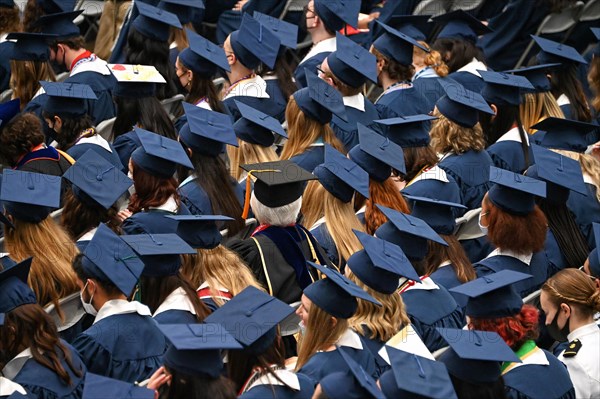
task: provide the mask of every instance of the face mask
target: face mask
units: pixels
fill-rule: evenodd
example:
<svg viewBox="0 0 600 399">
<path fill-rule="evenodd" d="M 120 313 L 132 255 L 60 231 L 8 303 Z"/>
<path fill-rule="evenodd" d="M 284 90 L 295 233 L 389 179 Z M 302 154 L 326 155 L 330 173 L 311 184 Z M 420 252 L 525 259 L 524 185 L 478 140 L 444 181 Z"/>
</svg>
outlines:
<svg viewBox="0 0 600 399">
<path fill-rule="evenodd" d="M 131 170 L 129 170 L 127 174 L 127 177 L 132 180 L 133 180 L 133 175 Z"/>
<path fill-rule="evenodd" d="M 484 235 L 487 235 L 488 233 L 488 226 L 483 226 L 481 220 L 482 216 L 483 216 L 487 215 L 487 211 L 486 213 L 480 213 L 479 215 L 478 224 L 480 229 Z"/>
<path fill-rule="evenodd" d="M 555 316 L 551 323 L 546 326 L 551 337 L 559 342 L 565 342 L 568 340 L 569 328 L 569 319 L 568 317 L 562 329 L 558 327 L 558 323 L 557 321 L 560 311 L 557 311 Z"/>
<path fill-rule="evenodd" d="M 298 324 L 300 329 L 300 333 L 303 335 L 305 335 L 306 327 L 303 321 L 301 320 Z"/>
<path fill-rule="evenodd" d="M 87 281 L 83 289 L 81 290 L 80 295 L 80 299 L 84 308 L 85 312 L 93 316 L 96 316 L 98 312 L 97 311 L 93 306 L 92 303 L 94 294 L 92 294 L 90 298 L 89 303 L 86 303 L 83 298 L 83 293 L 86 289 L 86 288 L 88 284 Z"/>
</svg>

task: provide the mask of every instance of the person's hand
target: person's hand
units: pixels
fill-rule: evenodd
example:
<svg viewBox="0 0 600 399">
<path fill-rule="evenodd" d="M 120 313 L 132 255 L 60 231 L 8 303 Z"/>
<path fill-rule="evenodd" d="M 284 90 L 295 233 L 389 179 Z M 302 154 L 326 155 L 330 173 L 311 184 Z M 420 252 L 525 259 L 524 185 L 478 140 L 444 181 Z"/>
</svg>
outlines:
<svg viewBox="0 0 600 399">
<path fill-rule="evenodd" d="M 127 209 L 122 209 L 124 210 L 119 211 L 116 216 L 117 220 L 121 223 L 126 219 L 132 216 L 132 212 Z"/>
<path fill-rule="evenodd" d="M 151 376 L 147 385 L 147 388 L 155 391 L 155 399 L 158 399 L 158 390 L 164 383 L 170 384 L 172 377 L 171 375 L 166 373 L 164 366 L 162 366 Z"/>
<path fill-rule="evenodd" d="M 232 9 L 232 10 L 237 11 L 241 11 L 243 7 L 248 1 L 249 0 L 239 0 L 234 6 Z"/>
<path fill-rule="evenodd" d="M 594 144 L 593 143 L 590 154 L 596 158 L 596 159 L 600 160 L 600 142 L 598 142 Z"/>
<path fill-rule="evenodd" d="M 368 24 L 375 19 L 379 18 L 380 13 L 378 12 L 373 12 L 375 13 L 367 14 L 361 13 L 359 14 L 358 25 L 359 30 L 368 32 Z"/>
</svg>

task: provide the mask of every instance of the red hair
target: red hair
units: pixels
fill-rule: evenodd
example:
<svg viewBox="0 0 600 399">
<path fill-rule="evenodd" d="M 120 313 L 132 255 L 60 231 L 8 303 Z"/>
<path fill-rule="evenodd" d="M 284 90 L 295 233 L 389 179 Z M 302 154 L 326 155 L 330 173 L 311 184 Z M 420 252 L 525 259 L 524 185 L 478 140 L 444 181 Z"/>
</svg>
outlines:
<svg viewBox="0 0 600 399">
<path fill-rule="evenodd" d="M 387 221 L 386 216 L 374 204 L 378 204 L 396 210 L 402 213 L 409 214 L 410 210 L 404 198 L 396 187 L 391 178 L 389 178 L 381 183 L 370 178 L 369 191 L 370 197 L 366 200 L 365 219 L 365 227 L 366 231 L 369 235 L 373 235 L 378 228 Z"/>
<path fill-rule="evenodd" d="M 475 318 L 470 318 L 469 328 L 476 330 L 497 332 L 510 347 L 515 351 L 519 349 L 527 340 L 534 340 L 538 338 L 539 334 L 538 323 L 539 325 L 539 313 L 537 309 L 531 305 L 524 305 L 518 315 L 500 318 L 487 319 Z"/>
<path fill-rule="evenodd" d="M 165 178 L 157 177 L 148 173 L 135 165 L 132 159 L 132 163 L 134 186 L 136 191 L 131 197 L 128 209 L 134 214 L 150 207 L 157 207 L 165 203 L 170 197 L 174 197 L 178 207 L 180 204 L 180 199 L 177 191 L 178 185 L 175 177 Z"/>
</svg>

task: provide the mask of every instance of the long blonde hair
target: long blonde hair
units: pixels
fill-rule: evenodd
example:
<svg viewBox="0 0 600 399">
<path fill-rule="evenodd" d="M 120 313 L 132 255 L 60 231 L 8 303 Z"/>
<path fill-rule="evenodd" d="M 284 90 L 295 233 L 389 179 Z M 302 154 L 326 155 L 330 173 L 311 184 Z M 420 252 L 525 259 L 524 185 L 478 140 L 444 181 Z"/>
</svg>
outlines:
<svg viewBox="0 0 600 399">
<path fill-rule="evenodd" d="M 591 154 L 583 154 L 571 151 L 554 149 L 553 151 L 570 158 L 575 160 L 579 162 L 581 167 L 582 173 L 590 177 L 594 186 L 596 187 L 596 196 L 598 201 L 600 202 L 600 161 Z"/>
<path fill-rule="evenodd" d="M 13 222 L 15 229 L 7 229 L 5 235 L 5 249 L 15 261 L 19 262 L 28 258 L 33 257 L 28 283 L 36 295 L 38 303 L 43 306 L 53 303 L 62 319 L 63 315 L 59 305 L 59 300 L 80 290 L 76 283 L 76 276 L 72 268 L 71 263 L 78 251 L 76 246 L 62 227 L 55 223 L 51 216 L 38 223 L 31 223 L 14 218 Z"/>
<path fill-rule="evenodd" d="M 26 61 L 10 60 L 11 70 L 10 86 L 13 91 L 12 98 L 20 100 L 21 110 L 32 100 L 34 96 L 41 86 L 39 81 L 43 80 L 48 81 L 55 81 L 55 75 L 53 70 L 48 61 L 44 62 L 36 61 Z"/>
<path fill-rule="evenodd" d="M 524 130 L 530 134 L 537 132 L 530 127 L 549 117 L 554 117 L 564 119 L 564 114 L 553 95 L 549 92 L 544 92 L 540 93 L 528 93 L 524 94 L 523 101 L 519 108 L 520 117 Z"/>
<path fill-rule="evenodd" d="M 256 144 L 249 143 L 238 138 L 239 147 L 235 147 L 227 144 L 227 152 L 230 163 L 230 173 L 238 182 L 241 177 L 242 171 L 239 166 L 245 164 L 252 164 L 277 161 L 279 158 L 273 148 L 274 147 L 266 147 Z"/>
<path fill-rule="evenodd" d="M 436 109 L 433 114 L 439 118 L 433 122 L 430 133 L 431 139 L 431 146 L 439 154 L 451 153 L 459 155 L 470 150 L 481 151 L 485 149 L 485 141 L 483 131 L 479 122 L 472 128 L 461 126 L 451 121 Z"/>
</svg>

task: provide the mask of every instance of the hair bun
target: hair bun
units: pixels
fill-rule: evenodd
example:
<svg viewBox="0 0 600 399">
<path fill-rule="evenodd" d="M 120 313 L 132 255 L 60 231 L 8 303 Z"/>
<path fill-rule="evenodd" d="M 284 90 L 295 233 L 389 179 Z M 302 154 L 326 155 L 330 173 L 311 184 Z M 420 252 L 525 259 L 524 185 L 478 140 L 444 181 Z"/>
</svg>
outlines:
<svg viewBox="0 0 600 399">
<path fill-rule="evenodd" d="M 589 306 L 595 310 L 596 311 L 600 311 L 600 289 L 596 289 L 594 293 L 589 297 L 588 302 Z"/>
</svg>

